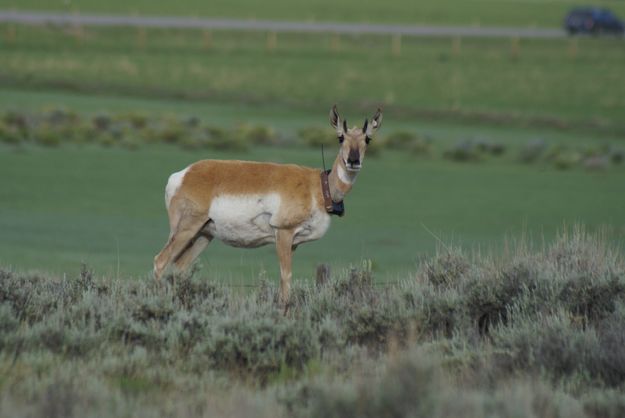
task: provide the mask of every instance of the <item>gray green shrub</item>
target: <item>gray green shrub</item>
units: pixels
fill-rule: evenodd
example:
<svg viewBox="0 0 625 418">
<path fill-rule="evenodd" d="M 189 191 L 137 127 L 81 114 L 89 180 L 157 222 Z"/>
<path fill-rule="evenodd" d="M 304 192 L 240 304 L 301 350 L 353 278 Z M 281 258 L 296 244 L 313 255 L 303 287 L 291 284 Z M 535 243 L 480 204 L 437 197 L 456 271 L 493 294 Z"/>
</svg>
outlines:
<svg viewBox="0 0 625 418">
<path fill-rule="evenodd" d="M 407 151 L 417 155 L 426 155 L 430 153 L 432 140 L 428 137 L 419 135 L 411 131 L 395 131 L 386 136 L 383 142 L 383 146 L 386 148 Z"/>
<path fill-rule="evenodd" d="M 449 160 L 461 162 L 476 161 L 480 160 L 481 154 L 479 150 L 474 141 L 470 140 L 462 140 L 453 145 L 452 147 L 444 151 L 443 156 Z"/>
<path fill-rule="evenodd" d="M 278 303 L 276 283 L 264 279 L 255 290 L 241 291 L 196 275 L 165 278 L 160 284 L 148 279 L 114 279 L 98 276 L 85 268 L 73 275 L 58 277 L 0 270 L 0 416 L 83 416 L 87 411 L 99 416 L 183 416 L 212 415 L 253 416 L 424 416 L 439 417 L 470 416 L 620 416 L 625 376 L 625 269 L 621 249 L 608 247 L 603 240 L 578 228 L 565 233 L 545 248 L 534 252 L 523 246 L 501 259 L 448 250 L 423 261 L 415 275 L 392 285 L 377 283 L 369 262 L 337 274 L 318 286 L 295 281 L 287 312 Z"/>
<path fill-rule="evenodd" d="M 305 145 L 310 147 L 317 148 L 322 145 L 327 146 L 332 146 L 338 142 L 336 135 L 331 129 L 327 128 L 323 128 L 315 126 L 307 127 L 298 130 L 298 136 Z"/>
<path fill-rule="evenodd" d="M 0 142 L 13 145 L 19 144 L 22 140 L 23 135 L 19 132 L 18 128 L 7 123 L 3 121 L 0 121 Z"/>
<path fill-rule="evenodd" d="M 546 142 L 542 139 L 536 139 L 529 142 L 521 148 L 519 155 L 519 160 L 522 162 L 527 164 L 536 162 L 542 158 L 547 150 L 547 146 Z"/>
</svg>

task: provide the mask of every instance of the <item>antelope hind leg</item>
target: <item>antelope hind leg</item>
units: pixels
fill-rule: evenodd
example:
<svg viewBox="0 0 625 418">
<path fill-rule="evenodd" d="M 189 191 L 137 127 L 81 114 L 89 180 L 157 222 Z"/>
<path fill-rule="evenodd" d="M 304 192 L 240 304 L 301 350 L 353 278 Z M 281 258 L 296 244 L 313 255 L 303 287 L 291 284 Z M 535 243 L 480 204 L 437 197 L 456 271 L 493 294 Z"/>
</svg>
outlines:
<svg viewBox="0 0 625 418">
<path fill-rule="evenodd" d="M 177 272 L 182 272 L 186 271 L 193 262 L 201 253 L 208 245 L 212 241 L 212 236 L 201 233 L 196 237 L 191 245 L 185 249 L 182 253 L 178 255 L 174 262 L 175 268 Z"/>
<path fill-rule="evenodd" d="M 158 281 L 168 266 L 184 251 L 189 247 L 191 242 L 201 230 L 206 221 L 203 217 L 193 216 L 188 216 L 180 219 L 178 225 L 163 249 L 154 259 L 154 276 Z"/>
</svg>

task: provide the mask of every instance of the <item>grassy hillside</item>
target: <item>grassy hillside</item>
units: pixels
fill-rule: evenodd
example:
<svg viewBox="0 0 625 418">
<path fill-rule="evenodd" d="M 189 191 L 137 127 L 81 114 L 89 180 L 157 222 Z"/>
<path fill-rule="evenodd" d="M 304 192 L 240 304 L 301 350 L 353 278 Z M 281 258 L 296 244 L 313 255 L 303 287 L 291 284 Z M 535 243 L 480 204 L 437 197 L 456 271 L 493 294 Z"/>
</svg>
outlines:
<svg viewBox="0 0 625 418">
<path fill-rule="evenodd" d="M 508 0 L 500 1 L 478 0 L 469 1 L 455 0 L 432 1 L 415 3 L 408 0 L 391 0 L 383 2 L 360 2 L 356 0 L 346 0 L 338 2 L 327 0 L 314 0 L 298 3 L 295 8 L 293 3 L 286 0 L 275 0 L 260 2 L 252 0 L 229 1 L 217 0 L 209 2 L 198 0 L 188 0 L 172 2 L 157 2 L 146 0 L 121 1 L 117 0 L 105 2 L 94 0 L 66 1 L 21 0 L 4 0 L 4 8 L 12 8 L 20 10 L 46 10 L 89 13 L 110 13 L 156 15 L 173 15 L 283 20 L 315 20 L 330 21 L 412 23 L 447 25 L 532 26 L 559 27 L 567 10 L 581 3 L 574 0 L 544 1 L 526 0 L 514 1 Z M 600 0 L 590 0 L 583 3 L 598 6 L 607 6 L 625 16 L 625 5 L 619 2 Z"/>
<path fill-rule="evenodd" d="M 405 118 L 428 116 L 485 120 L 492 123 L 530 123 L 595 127 L 623 131 L 622 110 L 625 106 L 625 83 L 621 83 L 625 52 L 620 41 L 613 39 L 582 39 L 573 47 L 566 41 L 524 41 L 514 47 L 510 40 L 465 40 L 454 46 L 452 40 L 405 40 L 400 57 L 392 56 L 390 39 L 375 37 L 358 39 L 345 37 L 334 51 L 329 36 L 280 36 L 275 51 L 267 51 L 264 36 L 256 34 L 214 33 L 210 50 L 204 47 L 202 32 L 149 31 L 142 36 L 133 30 L 86 30 L 78 37 L 58 29 L 18 27 L 11 41 L 3 47 L 0 85 L 34 89 L 44 88 L 153 97 L 178 97 L 216 102 L 271 104 L 304 109 L 324 109 L 336 101 L 362 108 L 382 103 Z"/>
<path fill-rule="evenodd" d="M 375 287 L 373 273 L 366 268 L 336 275 L 324 283 L 296 283 L 287 315 L 276 303 L 276 286 L 266 282 L 244 294 L 212 280 L 182 277 L 159 286 L 149 280 L 102 279 L 87 270 L 67 276 L 21 275 L 0 268 L 0 415 L 39 417 L 157 417 L 164 416 L 299 417 L 458 417 L 620 417 L 624 409 L 625 345 L 625 268 L 622 251 L 579 229 L 563 234 L 540 251 L 533 251 L 522 244 L 494 260 L 483 255 L 472 257 L 452 249 L 425 260 L 398 286 Z"/>
</svg>

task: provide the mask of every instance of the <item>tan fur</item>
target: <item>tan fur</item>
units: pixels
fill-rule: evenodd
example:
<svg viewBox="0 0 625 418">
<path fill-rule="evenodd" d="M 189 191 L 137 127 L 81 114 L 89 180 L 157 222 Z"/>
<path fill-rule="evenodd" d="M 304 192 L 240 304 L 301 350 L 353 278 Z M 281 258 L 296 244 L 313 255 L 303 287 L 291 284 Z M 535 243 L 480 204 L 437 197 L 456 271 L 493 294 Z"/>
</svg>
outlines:
<svg viewBox="0 0 625 418">
<path fill-rule="evenodd" d="M 271 226 L 275 233 L 275 242 L 281 270 L 281 302 L 287 303 L 291 278 L 291 262 L 295 236 L 307 221 L 314 219 L 315 213 L 325 213 L 319 170 L 290 164 L 282 164 L 236 161 L 203 160 L 190 165 L 168 203 L 168 212 L 170 224 L 170 237 L 162 251 L 154 259 L 154 277 L 159 279 L 172 261 L 180 272 L 186 270 L 213 238 L 208 227 L 209 209 L 216 198 L 224 196 L 228 197 L 277 194 L 280 202 L 278 213 L 271 216 Z M 331 113 L 331 123 L 337 130 L 337 134 L 343 141 L 329 178 L 330 190 L 333 200 L 340 201 L 351 189 L 353 182 L 343 182 L 338 172 L 342 169 L 348 179 L 355 178 L 357 170 L 349 171 L 346 162 L 352 149 L 352 157 L 357 148 L 361 165 L 367 147 L 365 139 L 372 131 L 364 132 L 362 128 L 353 128 L 346 131 L 340 126 L 340 118 L 334 107 Z M 379 110 L 374 118 L 376 129 L 382 119 Z"/>
<path fill-rule="evenodd" d="M 179 191 L 172 200 L 170 211 L 178 209 L 180 205 L 192 205 L 202 208 L 208 208 L 214 197 L 221 195 L 244 195 L 254 193 L 263 193 L 276 192 L 280 194 L 284 203 L 280 210 L 278 228 L 285 228 L 292 227 L 302 222 L 311 210 L 311 195 L 318 196 L 318 204 L 322 206 L 323 201 L 319 179 L 319 170 L 295 165 L 290 165 L 241 161 L 231 161 L 203 160 L 192 165 L 186 175 Z"/>
</svg>

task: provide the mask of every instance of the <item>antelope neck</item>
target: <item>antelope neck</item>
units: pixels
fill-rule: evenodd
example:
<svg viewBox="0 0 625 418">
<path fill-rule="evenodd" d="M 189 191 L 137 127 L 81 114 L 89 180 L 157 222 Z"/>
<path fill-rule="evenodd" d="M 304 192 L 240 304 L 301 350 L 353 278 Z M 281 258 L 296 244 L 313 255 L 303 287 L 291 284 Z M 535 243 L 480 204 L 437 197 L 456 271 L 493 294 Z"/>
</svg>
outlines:
<svg viewBox="0 0 625 418">
<path fill-rule="evenodd" d="M 344 215 L 344 205 L 342 200 L 338 202 L 334 201 L 330 191 L 329 180 L 329 176 L 333 170 L 327 170 L 325 171 L 321 171 L 320 175 L 321 181 L 321 185 L 322 193 L 324 201 L 324 207 L 326 212 L 332 215 L 337 215 L 340 217 Z"/>
<path fill-rule="evenodd" d="M 349 172 L 343 164 L 340 154 L 338 155 L 328 176 L 331 197 L 334 202 L 339 202 L 343 200 L 345 196 L 351 189 L 356 179 L 357 172 Z"/>
<path fill-rule="evenodd" d="M 349 173 L 341 164 L 339 155 L 331 170 L 321 171 L 321 183 L 325 209 L 328 213 L 340 216 L 343 216 L 344 210 L 343 198 L 350 190 L 356 178 L 356 173 Z"/>
</svg>

